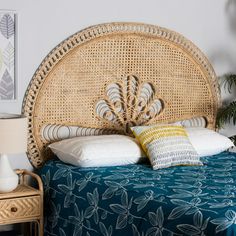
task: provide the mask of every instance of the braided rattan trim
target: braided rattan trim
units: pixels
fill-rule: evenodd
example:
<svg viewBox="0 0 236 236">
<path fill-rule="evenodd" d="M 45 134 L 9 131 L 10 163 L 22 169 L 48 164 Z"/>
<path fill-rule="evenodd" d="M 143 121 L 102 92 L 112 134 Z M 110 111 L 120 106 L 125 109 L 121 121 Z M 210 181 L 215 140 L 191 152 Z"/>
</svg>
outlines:
<svg viewBox="0 0 236 236">
<path fill-rule="evenodd" d="M 35 110 L 38 105 L 37 101 L 40 90 L 53 69 L 57 66 L 59 62 L 67 56 L 72 55 L 71 52 L 80 46 L 104 37 L 111 37 L 114 35 L 133 35 L 157 38 L 166 42 L 171 43 L 174 47 L 179 49 L 184 52 L 195 65 L 201 72 L 205 78 L 206 82 L 212 102 L 212 108 L 208 115 L 207 119 L 209 123 L 208 127 L 213 128 L 215 124 L 215 117 L 217 109 L 220 104 L 220 96 L 219 89 L 214 70 L 200 50 L 188 40 L 181 35 L 172 31 L 156 26 L 137 23 L 109 23 L 90 27 L 73 35 L 54 48 L 43 61 L 35 73 L 27 89 L 23 102 L 22 111 L 29 119 L 28 156 L 34 167 L 41 167 L 46 158 L 43 155 L 45 147 L 41 143 L 40 136 L 37 125 L 33 125 L 39 114 L 35 114 Z M 204 113 L 199 112 L 198 116 L 204 116 Z M 107 128 L 104 124 L 104 127 L 90 127 L 93 128 Z M 187 119 L 191 117 L 187 117 L 183 114 L 183 119 Z M 188 94 L 182 94 L 179 96 L 188 96 Z M 55 120 L 56 125 L 59 121 Z M 152 83 L 152 78 L 149 79 Z M 163 120 L 165 120 L 163 114 Z M 173 115 L 173 121 L 174 119 L 174 114 Z"/>
</svg>

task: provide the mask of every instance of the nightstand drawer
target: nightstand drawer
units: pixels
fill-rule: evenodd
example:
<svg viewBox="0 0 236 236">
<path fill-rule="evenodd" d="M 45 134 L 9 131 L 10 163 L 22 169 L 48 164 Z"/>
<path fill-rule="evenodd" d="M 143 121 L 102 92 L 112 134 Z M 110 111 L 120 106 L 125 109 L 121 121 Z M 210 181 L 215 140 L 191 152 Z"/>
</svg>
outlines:
<svg viewBox="0 0 236 236">
<path fill-rule="evenodd" d="M 14 221 L 19 218 L 22 219 L 35 216 L 39 216 L 40 214 L 40 196 L 34 196 L 30 197 L 24 197 L 20 198 L 8 199 L 0 200 L 0 222 L 2 221 L 6 221 L 6 220 L 10 222 L 11 220 Z"/>
</svg>

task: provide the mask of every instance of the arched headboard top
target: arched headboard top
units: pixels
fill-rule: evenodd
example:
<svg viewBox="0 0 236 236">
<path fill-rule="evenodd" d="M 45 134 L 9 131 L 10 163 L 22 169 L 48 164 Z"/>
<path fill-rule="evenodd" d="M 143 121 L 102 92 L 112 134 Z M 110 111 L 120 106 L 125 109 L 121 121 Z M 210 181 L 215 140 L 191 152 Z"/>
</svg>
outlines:
<svg viewBox="0 0 236 236">
<path fill-rule="evenodd" d="M 88 135 L 114 133 L 127 133 L 130 126 L 168 122 L 190 119 L 194 117 L 203 117 L 206 121 L 208 127 L 214 129 L 217 110 L 220 104 L 220 95 L 215 73 L 205 56 L 195 45 L 178 33 L 156 26 L 137 23 L 108 23 L 90 27 L 73 35 L 54 48 L 43 61 L 35 73 L 29 85 L 24 98 L 22 111 L 29 119 L 29 135 L 28 156 L 33 166 L 40 167 L 51 156 L 47 146 L 49 142 L 65 137 L 59 133 L 66 130 L 74 135 Z"/>
</svg>

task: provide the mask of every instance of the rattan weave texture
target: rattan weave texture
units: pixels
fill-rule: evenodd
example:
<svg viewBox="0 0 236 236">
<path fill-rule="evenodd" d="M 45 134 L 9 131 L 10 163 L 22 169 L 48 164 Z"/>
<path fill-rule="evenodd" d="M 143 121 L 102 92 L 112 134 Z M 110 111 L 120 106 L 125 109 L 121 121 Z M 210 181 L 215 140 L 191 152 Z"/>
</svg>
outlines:
<svg viewBox="0 0 236 236">
<path fill-rule="evenodd" d="M 43 236 L 43 185 L 42 181 L 39 176 L 34 173 L 27 170 L 21 170 L 16 170 L 16 172 L 19 176 L 19 184 L 16 189 L 11 192 L 7 193 L 0 193 L 0 225 L 19 223 L 25 222 L 36 223 L 38 227 L 37 226 L 38 235 Z M 28 185 L 29 177 L 35 180 L 38 186 L 37 188 L 32 187 Z M 30 235 L 33 235 L 31 231 Z"/>
<path fill-rule="evenodd" d="M 40 210 L 39 205 L 40 207 L 39 200 L 40 202 L 40 198 L 39 196 L 37 197 L 26 197 L 22 199 L 4 200 L 6 201 L 2 200 L 0 202 L 0 221 L 2 221 L 3 222 L 13 218 L 18 219 L 16 218 L 21 218 L 24 216 L 30 217 L 35 216 L 39 216 L 40 214 Z M 17 206 L 17 212 L 12 212 L 11 208 L 15 206 Z"/>
<path fill-rule="evenodd" d="M 206 117 L 208 128 L 214 128 L 216 114 L 220 101 L 219 89 L 214 71 L 206 58 L 198 48 L 178 33 L 156 26 L 137 23 L 110 23 L 90 27 L 73 35 L 64 41 L 48 54 L 34 75 L 28 87 L 23 103 L 23 112 L 29 119 L 29 136 L 28 155 L 31 162 L 35 167 L 39 167 L 51 156 L 46 147 L 49 142 L 41 137 L 41 128 L 49 124 L 54 125 L 77 126 L 84 127 L 89 130 L 86 134 L 94 134 L 93 129 L 99 129 L 109 132 L 114 131 L 127 134 L 129 125 L 151 124 L 159 122 L 169 122 L 197 117 Z"/>
</svg>

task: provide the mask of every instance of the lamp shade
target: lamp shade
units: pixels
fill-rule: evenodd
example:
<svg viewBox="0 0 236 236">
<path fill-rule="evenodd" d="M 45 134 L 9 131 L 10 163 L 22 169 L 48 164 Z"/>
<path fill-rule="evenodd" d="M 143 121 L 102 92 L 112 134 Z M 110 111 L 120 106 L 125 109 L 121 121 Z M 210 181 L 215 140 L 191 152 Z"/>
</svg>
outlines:
<svg viewBox="0 0 236 236">
<path fill-rule="evenodd" d="M 26 152 L 27 148 L 27 118 L 21 115 L 4 114 L 0 114 L 0 153 L 2 154 L 6 154 L 17 153 Z"/>
</svg>

